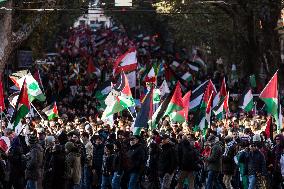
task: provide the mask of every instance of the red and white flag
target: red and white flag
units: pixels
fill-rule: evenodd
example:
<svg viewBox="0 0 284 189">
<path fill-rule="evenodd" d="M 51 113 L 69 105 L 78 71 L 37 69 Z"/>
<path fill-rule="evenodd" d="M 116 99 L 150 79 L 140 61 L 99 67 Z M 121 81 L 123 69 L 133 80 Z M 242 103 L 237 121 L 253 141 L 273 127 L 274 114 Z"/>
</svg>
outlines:
<svg viewBox="0 0 284 189">
<path fill-rule="evenodd" d="M 113 70 L 113 75 L 115 75 L 121 73 L 122 71 L 127 72 L 133 71 L 136 70 L 137 66 L 137 52 L 135 48 L 130 48 L 126 53 L 118 57 L 114 63 Z"/>
</svg>

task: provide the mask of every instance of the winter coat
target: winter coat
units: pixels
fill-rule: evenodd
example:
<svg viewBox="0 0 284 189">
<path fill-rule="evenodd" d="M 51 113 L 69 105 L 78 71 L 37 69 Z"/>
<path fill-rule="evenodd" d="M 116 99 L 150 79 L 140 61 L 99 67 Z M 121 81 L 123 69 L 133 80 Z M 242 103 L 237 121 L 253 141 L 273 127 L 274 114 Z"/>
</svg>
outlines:
<svg viewBox="0 0 284 189">
<path fill-rule="evenodd" d="M 127 158 L 129 162 L 128 172 L 129 171 L 131 173 L 141 173 L 143 171 L 145 163 L 145 151 L 143 145 L 138 143 L 130 147 L 127 153 Z"/>
<path fill-rule="evenodd" d="M 93 167 L 92 165 L 93 169 L 94 169 L 99 172 L 101 171 L 103 159 L 104 151 L 104 146 L 103 144 L 99 144 L 99 145 L 94 144 L 93 149 Z"/>
<path fill-rule="evenodd" d="M 44 171 L 43 178 L 44 178 L 43 182 L 44 188 L 51 188 L 53 184 L 52 180 L 53 178 L 52 161 L 53 152 L 51 151 L 54 149 L 50 148 L 48 148 L 45 150 L 44 157 Z"/>
<path fill-rule="evenodd" d="M 163 175 L 167 173 L 172 174 L 176 168 L 177 164 L 176 153 L 173 145 L 169 143 L 165 144 L 163 144 L 161 148 L 158 164 L 158 168 L 160 176 L 161 175 Z"/>
<path fill-rule="evenodd" d="M 80 184 L 81 174 L 81 161 L 80 154 L 77 152 L 70 152 L 66 155 L 65 164 L 65 174 L 64 174 L 66 179 L 70 181 L 72 181 L 73 184 Z"/>
<path fill-rule="evenodd" d="M 9 151 L 8 156 L 8 161 L 10 165 L 11 170 L 10 175 L 11 178 L 24 178 L 25 174 L 26 163 L 26 159 L 23 153 L 23 149 L 20 144 L 18 145 L 12 146 Z"/>
<path fill-rule="evenodd" d="M 92 166 L 93 156 L 93 146 L 91 142 L 89 140 L 89 142 L 85 144 L 86 157 L 85 161 L 85 165 L 88 165 L 90 167 Z"/>
<path fill-rule="evenodd" d="M 37 180 L 41 177 L 43 169 L 43 150 L 40 144 L 34 144 L 36 145 L 31 145 L 31 147 L 30 151 L 27 155 L 27 163 L 26 167 L 25 174 L 26 179 L 33 180 Z"/>
<path fill-rule="evenodd" d="M 223 154 L 222 159 L 222 170 L 223 174 L 228 175 L 233 175 L 235 171 L 236 166 L 235 165 L 234 161 L 234 157 L 236 153 L 235 152 L 235 145 L 231 146 L 226 146 L 227 149 L 225 151 L 227 152 Z"/>
<path fill-rule="evenodd" d="M 119 175 L 121 175 L 124 170 L 124 166 L 123 168 L 124 162 L 122 161 L 128 161 L 124 158 L 122 158 L 126 156 L 125 155 L 122 151 L 118 151 L 116 152 L 115 153 L 113 159 L 113 170 L 114 172 L 118 172 Z"/>
<path fill-rule="evenodd" d="M 55 150 L 52 155 L 52 161 L 51 159 L 52 168 L 53 188 L 56 189 L 63 189 L 65 182 L 64 184 L 65 178 L 64 180 L 65 168 L 65 147 L 61 145 L 56 145 L 55 148 Z"/>
<path fill-rule="evenodd" d="M 102 174 L 105 176 L 111 176 L 113 171 L 113 155 L 108 155 L 110 156 L 104 155 L 103 158 L 102 170 Z"/>
<path fill-rule="evenodd" d="M 199 154 L 198 150 L 197 150 L 191 145 L 189 141 L 185 140 L 183 140 L 178 146 L 178 166 L 180 170 L 187 171 L 193 171 L 197 168 L 194 166 L 196 166 L 200 159 L 199 158 Z"/>
<path fill-rule="evenodd" d="M 222 143 L 219 141 L 217 142 L 213 145 L 211 149 L 211 153 L 207 159 L 206 157 L 206 160 L 208 164 L 208 170 L 211 171 L 221 171 L 222 151 Z"/>
<path fill-rule="evenodd" d="M 240 163 L 244 163 L 245 165 L 245 175 L 256 175 L 256 173 L 261 173 L 262 175 L 266 173 L 265 166 L 265 159 L 262 153 L 258 150 L 257 150 L 253 152 L 247 152 L 240 154 L 239 161 Z"/>
</svg>

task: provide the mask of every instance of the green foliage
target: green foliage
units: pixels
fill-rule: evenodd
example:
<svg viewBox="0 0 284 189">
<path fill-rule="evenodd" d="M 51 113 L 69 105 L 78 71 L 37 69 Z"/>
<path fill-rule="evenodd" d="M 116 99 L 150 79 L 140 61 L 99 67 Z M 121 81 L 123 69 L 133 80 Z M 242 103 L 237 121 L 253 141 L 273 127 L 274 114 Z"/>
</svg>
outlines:
<svg viewBox="0 0 284 189">
<path fill-rule="evenodd" d="M 24 23 L 31 23 L 36 16 L 42 16 L 42 21 L 35 29 L 29 37 L 27 41 L 21 48 L 28 49 L 32 49 L 34 58 L 40 58 L 48 51 L 53 51 L 56 40 L 60 34 L 65 31 L 70 27 L 72 27 L 74 22 L 79 16 L 83 14 L 83 10 L 79 9 L 80 7 L 86 5 L 86 2 L 79 0 L 58 0 L 56 3 L 56 7 L 61 7 L 67 9 L 78 9 L 77 11 L 53 11 L 49 12 L 47 11 L 43 13 L 31 12 L 24 13 L 20 11 L 20 21 L 21 25 Z"/>
</svg>

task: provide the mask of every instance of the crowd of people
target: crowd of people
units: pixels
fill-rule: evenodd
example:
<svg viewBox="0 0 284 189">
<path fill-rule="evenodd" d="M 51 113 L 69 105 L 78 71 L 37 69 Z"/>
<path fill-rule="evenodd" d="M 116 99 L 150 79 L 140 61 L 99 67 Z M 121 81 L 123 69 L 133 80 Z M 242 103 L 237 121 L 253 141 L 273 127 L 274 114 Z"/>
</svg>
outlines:
<svg viewBox="0 0 284 189">
<path fill-rule="evenodd" d="M 180 124 L 170 123 L 168 116 L 162 121 L 160 129 L 151 131 L 143 130 L 140 135 L 133 135 L 129 128 L 128 121 L 118 116 L 113 125 L 104 124 L 99 120 L 75 119 L 74 123 L 60 117 L 57 121 L 52 121 L 47 125 L 26 119 L 28 124 L 25 128 L 22 135 L 17 136 L 9 129 L 5 129 L 3 137 L 7 137 L 12 142 L 8 151 L 2 141 L 0 145 L 1 152 L 0 177 L 0 188 L 45 188 L 64 188 L 68 189 L 79 188 L 127 188 L 131 189 L 142 188 L 176 188 L 180 189 L 185 188 L 241 188 L 245 189 L 262 188 L 281 188 L 284 174 L 284 138 L 283 133 L 276 135 L 273 141 L 268 138 L 265 132 L 258 132 L 254 126 L 244 128 L 239 119 L 235 119 L 232 128 L 220 121 L 203 135 L 197 131 L 195 133 L 186 123 Z"/>
<path fill-rule="evenodd" d="M 24 130 L 17 136 L 11 129 L 6 128 L 7 122 L 2 122 L 2 138 L 0 142 L 0 188 L 7 189 L 43 189 L 89 189 L 93 188 L 104 189 L 120 189 L 157 188 L 168 189 L 175 188 L 180 189 L 187 188 L 192 189 L 203 188 L 230 189 L 281 188 L 284 175 L 284 131 L 270 138 L 265 131 L 267 120 L 265 113 L 249 114 L 238 112 L 222 120 L 212 120 L 211 126 L 204 132 L 194 129 L 194 114 L 189 114 L 189 122 L 179 123 L 173 122 L 166 116 L 159 121 L 159 127 L 154 130 L 148 130 L 146 126 L 139 135 L 134 135 L 131 128 L 134 120 L 128 111 L 123 111 L 119 115 L 115 114 L 112 122 L 101 120 L 103 103 L 95 94 L 102 84 L 112 79 L 112 65 L 117 57 L 132 47 L 136 47 L 138 52 L 138 73 L 142 75 L 148 65 L 157 62 L 169 65 L 175 60 L 181 63 L 178 69 L 173 70 L 165 65 L 166 71 L 158 77 L 158 83 L 162 82 L 168 75 L 171 70 L 177 79 L 186 72 L 190 72 L 193 77 L 191 81 L 182 83 L 184 88 L 191 89 L 210 77 L 218 89 L 225 75 L 223 67 L 215 68 L 214 73 L 205 67 L 201 67 L 197 72 L 185 66 L 190 60 L 184 49 L 176 53 L 167 53 L 160 47 L 158 35 L 139 35 L 134 39 L 130 39 L 122 27 L 100 28 L 94 33 L 87 25 L 72 29 L 62 35 L 57 42 L 56 47 L 60 55 L 53 65 L 42 65 L 36 68 L 40 70 L 44 91 L 47 97 L 47 104 L 55 100 L 58 105 L 59 117 L 49 121 L 43 120 L 38 115 L 22 120 Z M 141 83 L 133 91 L 133 95 L 136 99 L 140 98 L 145 86 Z M 229 90 L 236 90 L 244 88 L 244 82 L 234 82 Z M 88 65 L 90 58 L 95 67 L 90 71 Z M 39 103 L 34 104 L 39 109 L 44 106 Z"/>
</svg>

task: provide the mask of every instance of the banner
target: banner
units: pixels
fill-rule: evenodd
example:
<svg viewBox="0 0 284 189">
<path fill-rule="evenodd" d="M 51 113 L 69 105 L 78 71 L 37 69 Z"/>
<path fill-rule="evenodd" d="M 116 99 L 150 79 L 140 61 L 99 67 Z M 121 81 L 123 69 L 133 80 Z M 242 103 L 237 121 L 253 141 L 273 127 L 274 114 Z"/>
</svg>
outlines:
<svg viewBox="0 0 284 189">
<path fill-rule="evenodd" d="M 131 7 L 132 5 L 132 0 L 115 0 L 115 6 L 124 6 Z"/>
</svg>

